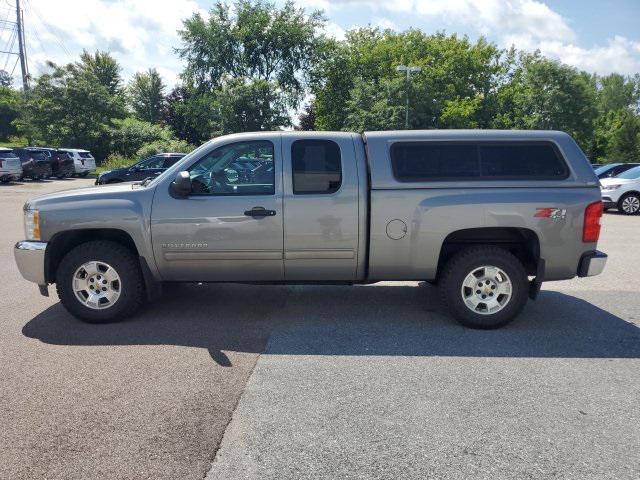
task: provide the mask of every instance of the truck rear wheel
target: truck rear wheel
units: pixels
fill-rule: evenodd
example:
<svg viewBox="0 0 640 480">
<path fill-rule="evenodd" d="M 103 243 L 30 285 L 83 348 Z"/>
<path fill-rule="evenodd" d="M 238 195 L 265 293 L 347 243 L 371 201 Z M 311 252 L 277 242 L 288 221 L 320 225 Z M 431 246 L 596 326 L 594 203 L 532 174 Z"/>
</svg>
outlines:
<svg viewBox="0 0 640 480">
<path fill-rule="evenodd" d="M 68 252 L 61 261 L 56 274 L 56 289 L 61 302 L 72 315 L 88 323 L 105 323 L 123 319 L 135 313 L 143 303 L 144 293 L 144 283 L 138 260 L 132 251 L 118 243 L 107 241 L 92 241 L 80 245 Z"/>
<path fill-rule="evenodd" d="M 510 322 L 519 314 L 526 304 L 528 296 L 527 274 L 521 262 L 507 250 L 491 246 L 479 246 L 466 249 L 458 253 L 446 263 L 439 284 L 441 299 L 455 318 L 464 325 L 472 328 L 487 329 L 498 328 Z"/>
</svg>

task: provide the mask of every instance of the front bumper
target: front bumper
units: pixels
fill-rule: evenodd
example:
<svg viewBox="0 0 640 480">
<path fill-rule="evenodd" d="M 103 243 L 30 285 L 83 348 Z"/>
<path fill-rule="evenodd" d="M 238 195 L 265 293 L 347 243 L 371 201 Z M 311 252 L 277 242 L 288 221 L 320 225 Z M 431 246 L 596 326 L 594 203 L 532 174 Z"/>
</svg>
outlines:
<svg viewBox="0 0 640 480">
<path fill-rule="evenodd" d="M 47 284 L 45 277 L 45 255 L 47 244 L 46 242 L 32 241 L 19 241 L 14 248 L 14 254 L 17 266 L 22 276 L 27 280 L 35 283 L 41 286 L 46 286 Z"/>
<path fill-rule="evenodd" d="M 580 260 L 577 273 L 579 277 L 585 277 L 599 275 L 604 269 L 608 257 L 604 252 L 597 251 L 589 253 L 583 255 Z"/>
</svg>

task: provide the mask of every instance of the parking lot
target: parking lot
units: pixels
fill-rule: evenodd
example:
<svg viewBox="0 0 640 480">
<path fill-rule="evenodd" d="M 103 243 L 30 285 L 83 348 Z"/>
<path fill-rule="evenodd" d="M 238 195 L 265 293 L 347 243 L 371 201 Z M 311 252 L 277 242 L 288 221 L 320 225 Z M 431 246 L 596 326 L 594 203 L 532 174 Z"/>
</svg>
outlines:
<svg viewBox="0 0 640 480">
<path fill-rule="evenodd" d="M 463 329 L 443 312 L 433 286 L 414 282 L 391 282 L 359 287 L 307 286 L 178 285 L 167 288 L 164 297 L 129 322 L 107 325 L 85 325 L 72 318 L 59 304 L 52 288 L 50 298 L 40 296 L 35 286 L 21 279 L 13 260 L 12 245 L 23 237 L 21 204 L 32 195 L 92 184 L 89 178 L 0 186 L 3 225 L 0 236 L 0 479 L 85 479 L 92 478 L 171 479 L 426 478 L 636 479 L 640 477 L 640 273 L 640 217 L 606 213 L 599 248 L 610 255 L 603 276 L 545 284 L 537 302 L 530 302 L 518 320 L 497 332 Z"/>
</svg>

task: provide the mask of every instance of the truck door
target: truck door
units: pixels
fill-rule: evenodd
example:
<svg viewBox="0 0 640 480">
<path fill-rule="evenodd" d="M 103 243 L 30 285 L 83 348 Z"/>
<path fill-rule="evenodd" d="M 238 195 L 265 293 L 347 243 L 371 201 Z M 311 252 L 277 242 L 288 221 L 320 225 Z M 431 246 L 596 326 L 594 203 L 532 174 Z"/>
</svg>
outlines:
<svg viewBox="0 0 640 480">
<path fill-rule="evenodd" d="M 249 140 L 232 141 L 205 152 L 188 167 L 192 184 L 192 193 L 186 198 L 173 198 L 168 188 L 157 187 L 151 217 L 151 227 L 154 256 L 163 280 L 175 281 L 283 281 L 283 220 L 280 133 L 272 136 Z M 261 164 L 259 171 L 249 170 L 248 165 Z"/>
<path fill-rule="evenodd" d="M 283 135 L 282 141 L 284 180 L 284 248 L 285 280 L 290 281 L 355 280 L 358 251 L 359 216 L 358 174 L 353 141 L 350 135 L 319 134 L 311 136 Z"/>
</svg>

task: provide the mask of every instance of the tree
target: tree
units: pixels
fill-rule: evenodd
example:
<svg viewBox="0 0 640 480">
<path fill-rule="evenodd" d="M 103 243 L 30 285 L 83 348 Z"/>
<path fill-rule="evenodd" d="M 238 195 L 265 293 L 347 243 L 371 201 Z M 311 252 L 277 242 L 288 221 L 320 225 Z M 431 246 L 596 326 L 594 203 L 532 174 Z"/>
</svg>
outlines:
<svg viewBox="0 0 640 480">
<path fill-rule="evenodd" d="M 623 109 L 637 109 L 640 98 L 640 79 L 627 77 L 614 73 L 607 76 L 599 78 L 598 82 L 600 87 L 597 95 L 598 105 L 600 112 L 605 113 L 611 111 Z"/>
<path fill-rule="evenodd" d="M 31 141 L 52 146 L 84 148 L 91 150 L 98 160 L 105 158 L 109 150 L 109 134 L 113 119 L 124 118 L 126 113 L 123 97 L 117 91 L 113 94 L 114 78 L 105 82 L 107 77 L 101 74 L 102 68 L 95 69 L 91 65 L 91 58 L 99 57 L 104 60 L 105 56 L 92 56 L 84 53 L 80 62 L 61 66 L 48 62 L 50 71 L 37 78 L 32 88 L 25 94 L 23 103 L 20 107 L 19 118 L 14 121 L 19 131 L 27 136 Z M 115 65 L 110 71 L 119 71 L 119 66 Z"/>
<path fill-rule="evenodd" d="M 629 110 L 619 110 L 618 123 L 617 127 L 613 130 L 606 156 L 610 161 L 623 162 L 637 162 L 640 158 L 640 117 L 633 115 Z"/>
<path fill-rule="evenodd" d="M 279 9 L 272 3 L 259 0 L 239 0 L 234 3 L 233 14 L 229 5 L 218 3 L 212 8 L 208 19 L 203 18 L 198 12 L 184 22 L 184 27 L 179 33 L 184 45 L 176 51 L 187 63 L 182 76 L 186 84 L 191 85 L 199 92 L 209 92 L 220 89 L 228 78 L 243 78 L 272 83 L 273 87 L 289 106 L 295 108 L 303 95 L 307 72 L 313 64 L 317 47 L 322 40 L 320 33 L 325 21 L 319 11 L 307 15 L 290 0 Z"/>
<path fill-rule="evenodd" d="M 410 128 L 438 128 L 457 125 L 488 127 L 494 114 L 495 97 L 503 68 L 500 59 L 504 52 L 481 38 L 473 44 L 467 38 L 441 33 L 430 35 L 412 29 L 401 33 L 373 28 L 360 28 L 348 32 L 344 42 L 328 42 L 319 50 L 317 66 L 312 73 L 311 89 L 316 99 L 317 128 L 328 129 L 340 129 L 368 125 L 404 127 L 388 115 L 396 114 L 409 88 L 410 102 Z M 396 70 L 397 65 L 421 66 L 422 71 L 412 77 L 409 85 Z M 363 98 L 364 91 L 374 95 L 375 100 Z M 367 120 L 357 120 L 358 115 L 368 115 Z M 461 118 L 463 104 L 464 103 L 466 119 Z M 375 111 L 369 110 L 368 103 Z"/>
<path fill-rule="evenodd" d="M 137 118 L 144 121 L 155 123 L 161 119 L 163 107 L 165 102 L 164 91 L 165 87 L 159 74 L 156 69 L 151 68 L 146 72 L 139 72 L 135 74 L 129 85 L 129 98 L 131 106 Z"/>
<path fill-rule="evenodd" d="M 109 131 L 110 143 L 110 152 L 116 153 L 127 157 L 131 157 L 142 147 L 146 144 L 163 141 L 168 142 L 174 138 L 170 130 L 159 125 L 132 118 L 114 119 L 113 126 Z"/>
<path fill-rule="evenodd" d="M 18 117 L 21 98 L 21 94 L 17 91 L 5 86 L 0 86 L 0 140 L 7 141 L 9 137 L 17 134 L 16 128 L 12 122 Z"/>
<path fill-rule="evenodd" d="M 217 133 L 222 134 L 251 131 L 275 130 L 285 126 L 290 126 L 290 120 L 287 110 L 287 106 L 280 93 L 273 83 L 265 80 L 254 80 L 238 78 L 226 83 L 218 94 L 217 102 L 219 106 L 219 113 L 217 121 Z"/>
<path fill-rule="evenodd" d="M 522 55 L 509 83 L 503 85 L 498 94 L 499 104 L 494 126 L 502 128 L 551 129 L 563 130 L 571 134 L 586 151 L 591 150 L 594 124 L 597 115 L 596 100 L 596 89 L 593 77 L 561 63 L 542 57 L 539 53 Z"/>
<path fill-rule="evenodd" d="M 178 138 L 182 139 L 191 144 L 198 145 L 212 138 L 218 128 L 217 119 L 219 115 L 219 107 L 216 94 L 208 92 L 197 93 L 194 88 L 178 84 L 167 97 L 165 106 L 162 113 L 162 121 L 173 130 Z"/>
<path fill-rule="evenodd" d="M 107 52 L 96 51 L 93 55 L 85 50 L 80 56 L 80 60 L 75 65 L 81 72 L 95 77 L 98 83 L 106 88 L 111 95 L 122 94 L 122 79 L 120 74 L 121 68 L 115 59 Z"/>
<path fill-rule="evenodd" d="M 313 103 L 308 103 L 304 108 L 302 112 L 298 116 L 298 123 L 297 130 L 306 131 L 311 131 L 315 130 L 315 111 Z"/>
<path fill-rule="evenodd" d="M 13 82 L 13 79 L 10 73 L 5 70 L 0 70 L 0 87 L 11 87 Z"/>
</svg>

